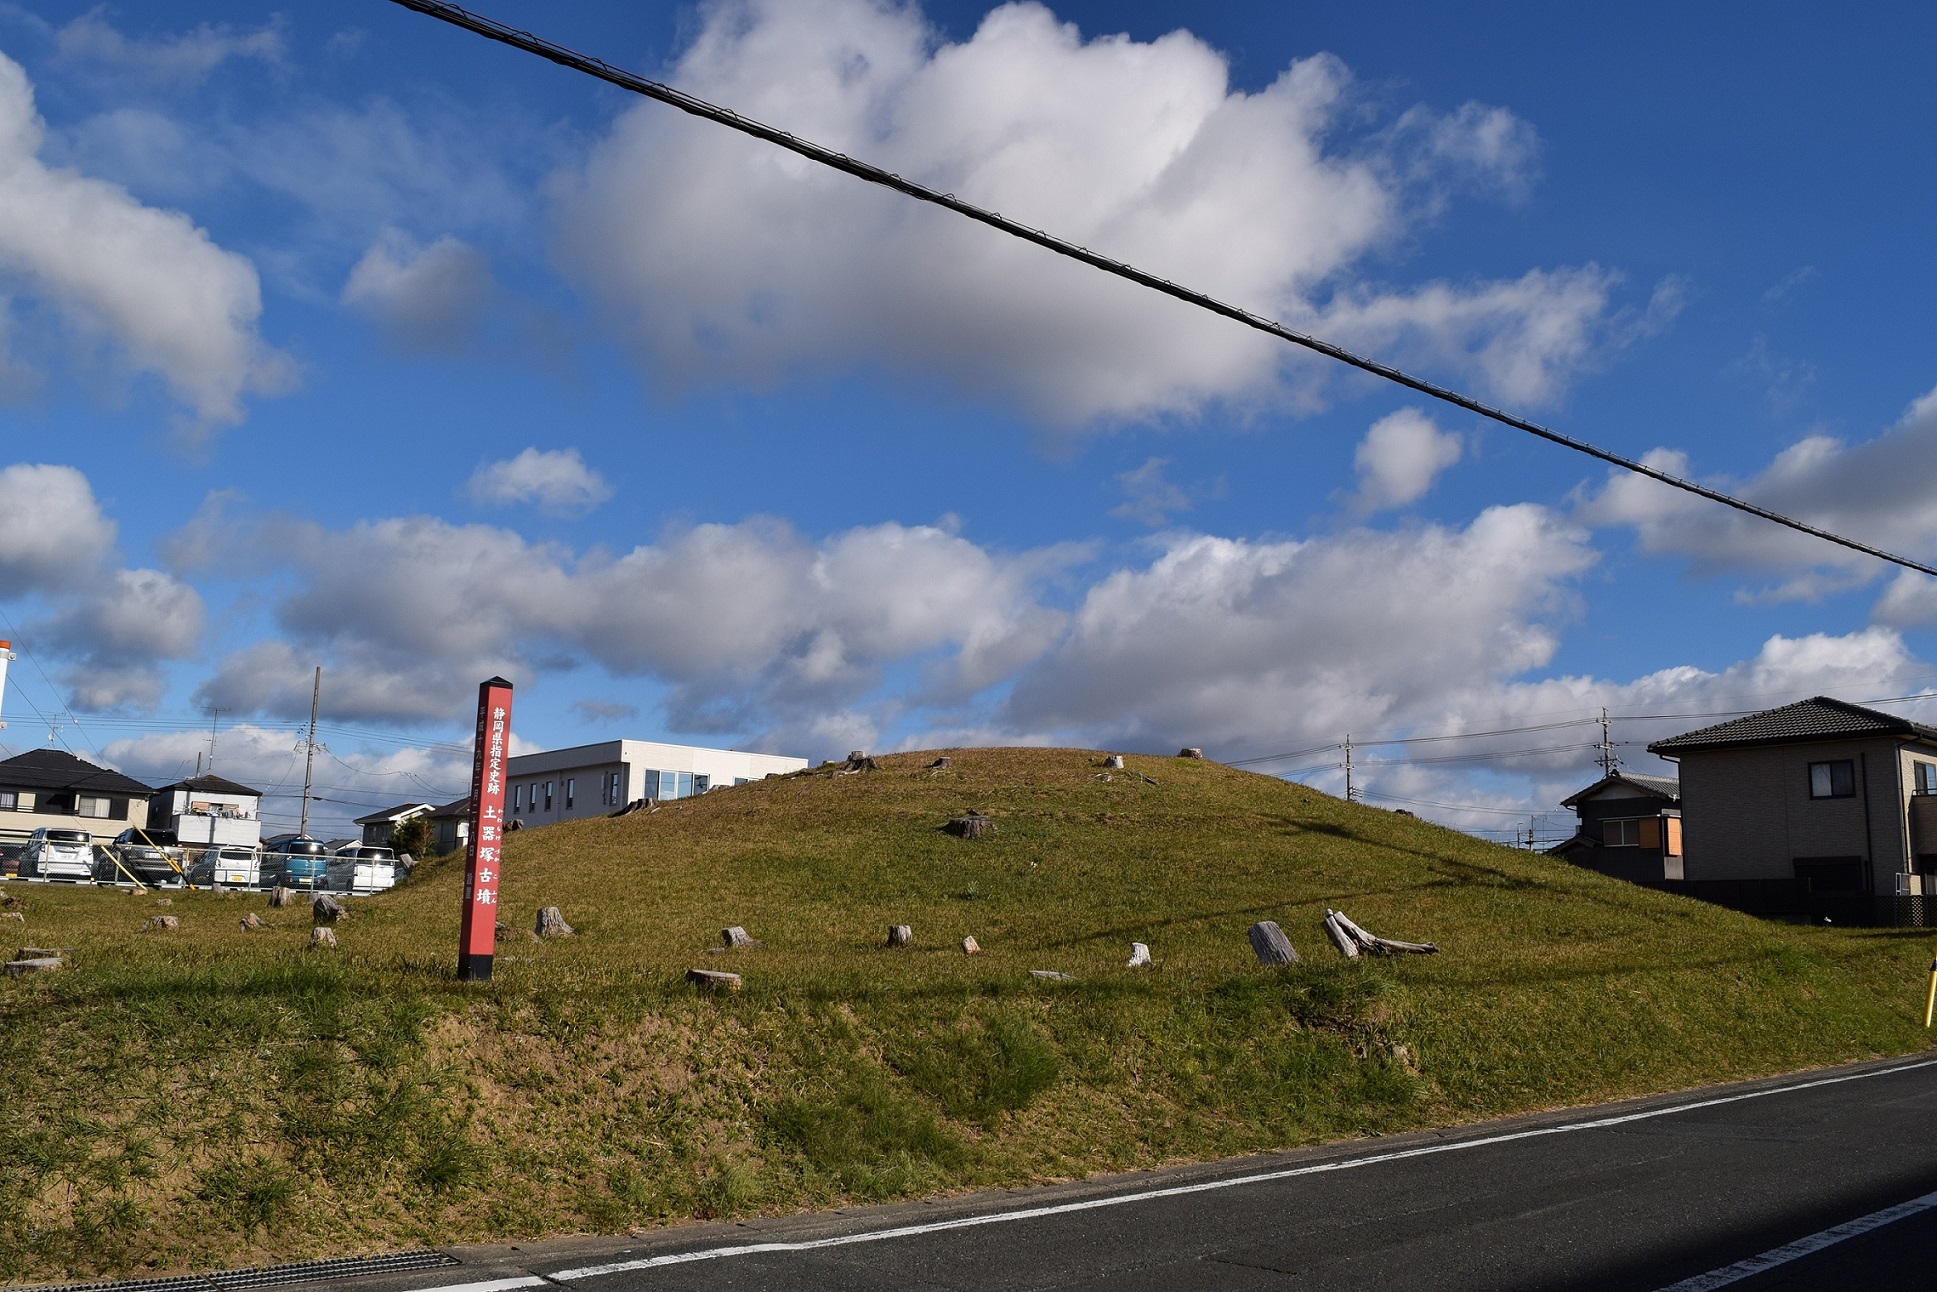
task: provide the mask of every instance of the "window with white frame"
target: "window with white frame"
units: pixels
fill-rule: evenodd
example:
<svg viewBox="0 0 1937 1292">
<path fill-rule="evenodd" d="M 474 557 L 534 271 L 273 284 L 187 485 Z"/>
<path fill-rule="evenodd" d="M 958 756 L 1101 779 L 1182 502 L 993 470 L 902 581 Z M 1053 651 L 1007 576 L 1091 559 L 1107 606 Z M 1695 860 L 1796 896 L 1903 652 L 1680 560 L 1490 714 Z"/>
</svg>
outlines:
<svg viewBox="0 0 1937 1292">
<path fill-rule="evenodd" d="M 566 778 L 564 782 L 564 807 L 569 810 L 574 806 L 575 792 L 575 778 Z"/>
<path fill-rule="evenodd" d="M 80 796 L 76 803 L 76 816 L 104 819 L 110 816 L 111 809 L 111 801 L 104 797 Z"/>
<path fill-rule="evenodd" d="M 1937 795 L 1937 763 L 1918 761 L 1914 763 L 1914 793 L 1921 796 L 1930 795 Z"/>
</svg>

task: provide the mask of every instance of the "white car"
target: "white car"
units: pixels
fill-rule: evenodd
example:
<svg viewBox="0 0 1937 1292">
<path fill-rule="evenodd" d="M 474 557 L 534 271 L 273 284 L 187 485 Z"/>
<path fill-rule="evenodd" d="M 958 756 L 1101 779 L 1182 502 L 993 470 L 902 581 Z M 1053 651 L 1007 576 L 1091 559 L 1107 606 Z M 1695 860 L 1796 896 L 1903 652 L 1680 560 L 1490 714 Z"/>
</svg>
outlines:
<svg viewBox="0 0 1937 1292">
<path fill-rule="evenodd" d="M 387 890 L 395 886 L 396 881 L 394 852 L 388 847 L 369 845 L 354 845 L 341 849 L 330 862 L 327 872 L 326 887 L 334 891 L 365 895 Z"/>
<path fill-rule="evenodd" d="M 94 881 L 94 854 L 91 834 L 84 830 L 42 827 L 32 832 L 20 861 L 19 874 L 22 878 L 40 878 L 89 883 Z"/>
<path fill-rule="evenodd" d="M 207 885 L 217 888 L 257 888 L 261 882 L 261 860 L 255 849 L 237 845 L 224 845 L 206 850 L 187 870 L 187 882 L 192 885 Z"/>
</svg>

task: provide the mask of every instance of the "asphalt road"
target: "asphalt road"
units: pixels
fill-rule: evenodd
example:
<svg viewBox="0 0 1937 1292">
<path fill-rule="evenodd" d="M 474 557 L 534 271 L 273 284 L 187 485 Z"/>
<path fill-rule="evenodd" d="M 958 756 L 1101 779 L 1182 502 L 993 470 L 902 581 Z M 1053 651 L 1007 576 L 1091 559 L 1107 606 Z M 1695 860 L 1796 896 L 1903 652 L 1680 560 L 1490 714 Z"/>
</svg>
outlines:
<svg viewBox="0 0 1937 1292">
<path fill-rule="evenodd" d="M 369 1285 L 372 1292 L 462 1286 L 476 1292 L 556 1285 L 586 1292 L 660 1292 L 673 1289 L 1166 1289 L 1459 1289 L 1702 1290 L 1724 1286 L 1746 1292 L 1888 1285 L 1904 1289 L 1937 1288 L 1937 1059 L 1919 1058 L 1485 1126 L 1061 1187 L 743 1225 L 709 1225 L 666 1231 L 642 1240 L 462 1252 L 464 1265 Z"/>
</svg>

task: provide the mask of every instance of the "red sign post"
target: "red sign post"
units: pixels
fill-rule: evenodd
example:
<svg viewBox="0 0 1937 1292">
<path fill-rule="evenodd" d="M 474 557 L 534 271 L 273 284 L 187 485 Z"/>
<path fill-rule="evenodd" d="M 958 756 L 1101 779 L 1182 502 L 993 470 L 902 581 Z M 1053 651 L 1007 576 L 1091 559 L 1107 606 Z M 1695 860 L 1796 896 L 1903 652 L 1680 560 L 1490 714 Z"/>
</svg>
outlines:
<svg viewBox="0 0 1937 1292">
<path fill-rule="evenodd" d="M 505 773 L 513 686 L 509 681 L 496 677 L 480 684 L 476 730 L 466 874 L 461 921 L 458 978 L 469 981 L 484 981 L 491 977 L 497 919 L 504 827 Z"/>
</svg>

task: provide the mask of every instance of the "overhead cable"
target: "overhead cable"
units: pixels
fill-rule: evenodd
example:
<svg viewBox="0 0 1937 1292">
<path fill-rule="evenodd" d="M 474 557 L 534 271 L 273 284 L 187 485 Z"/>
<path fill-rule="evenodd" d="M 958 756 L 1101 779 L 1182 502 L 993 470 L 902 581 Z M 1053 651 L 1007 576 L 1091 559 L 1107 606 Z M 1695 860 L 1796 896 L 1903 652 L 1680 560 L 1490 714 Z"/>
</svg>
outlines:
<svg viewBox="0 0 1937 1292">
<path fill-rule="evenodd" d="M 1453 390 L 1035 228 L 692 95 L 440 0 L 391 0 L 397 4 L 803 156 L 811 161 L 947 210 L 1053 252 L 1475 414 L 1663 484 L 1880 560 L 1937 578 L 1937 568 L 1779 513 L 1517 416 Z"/>
</svg>

